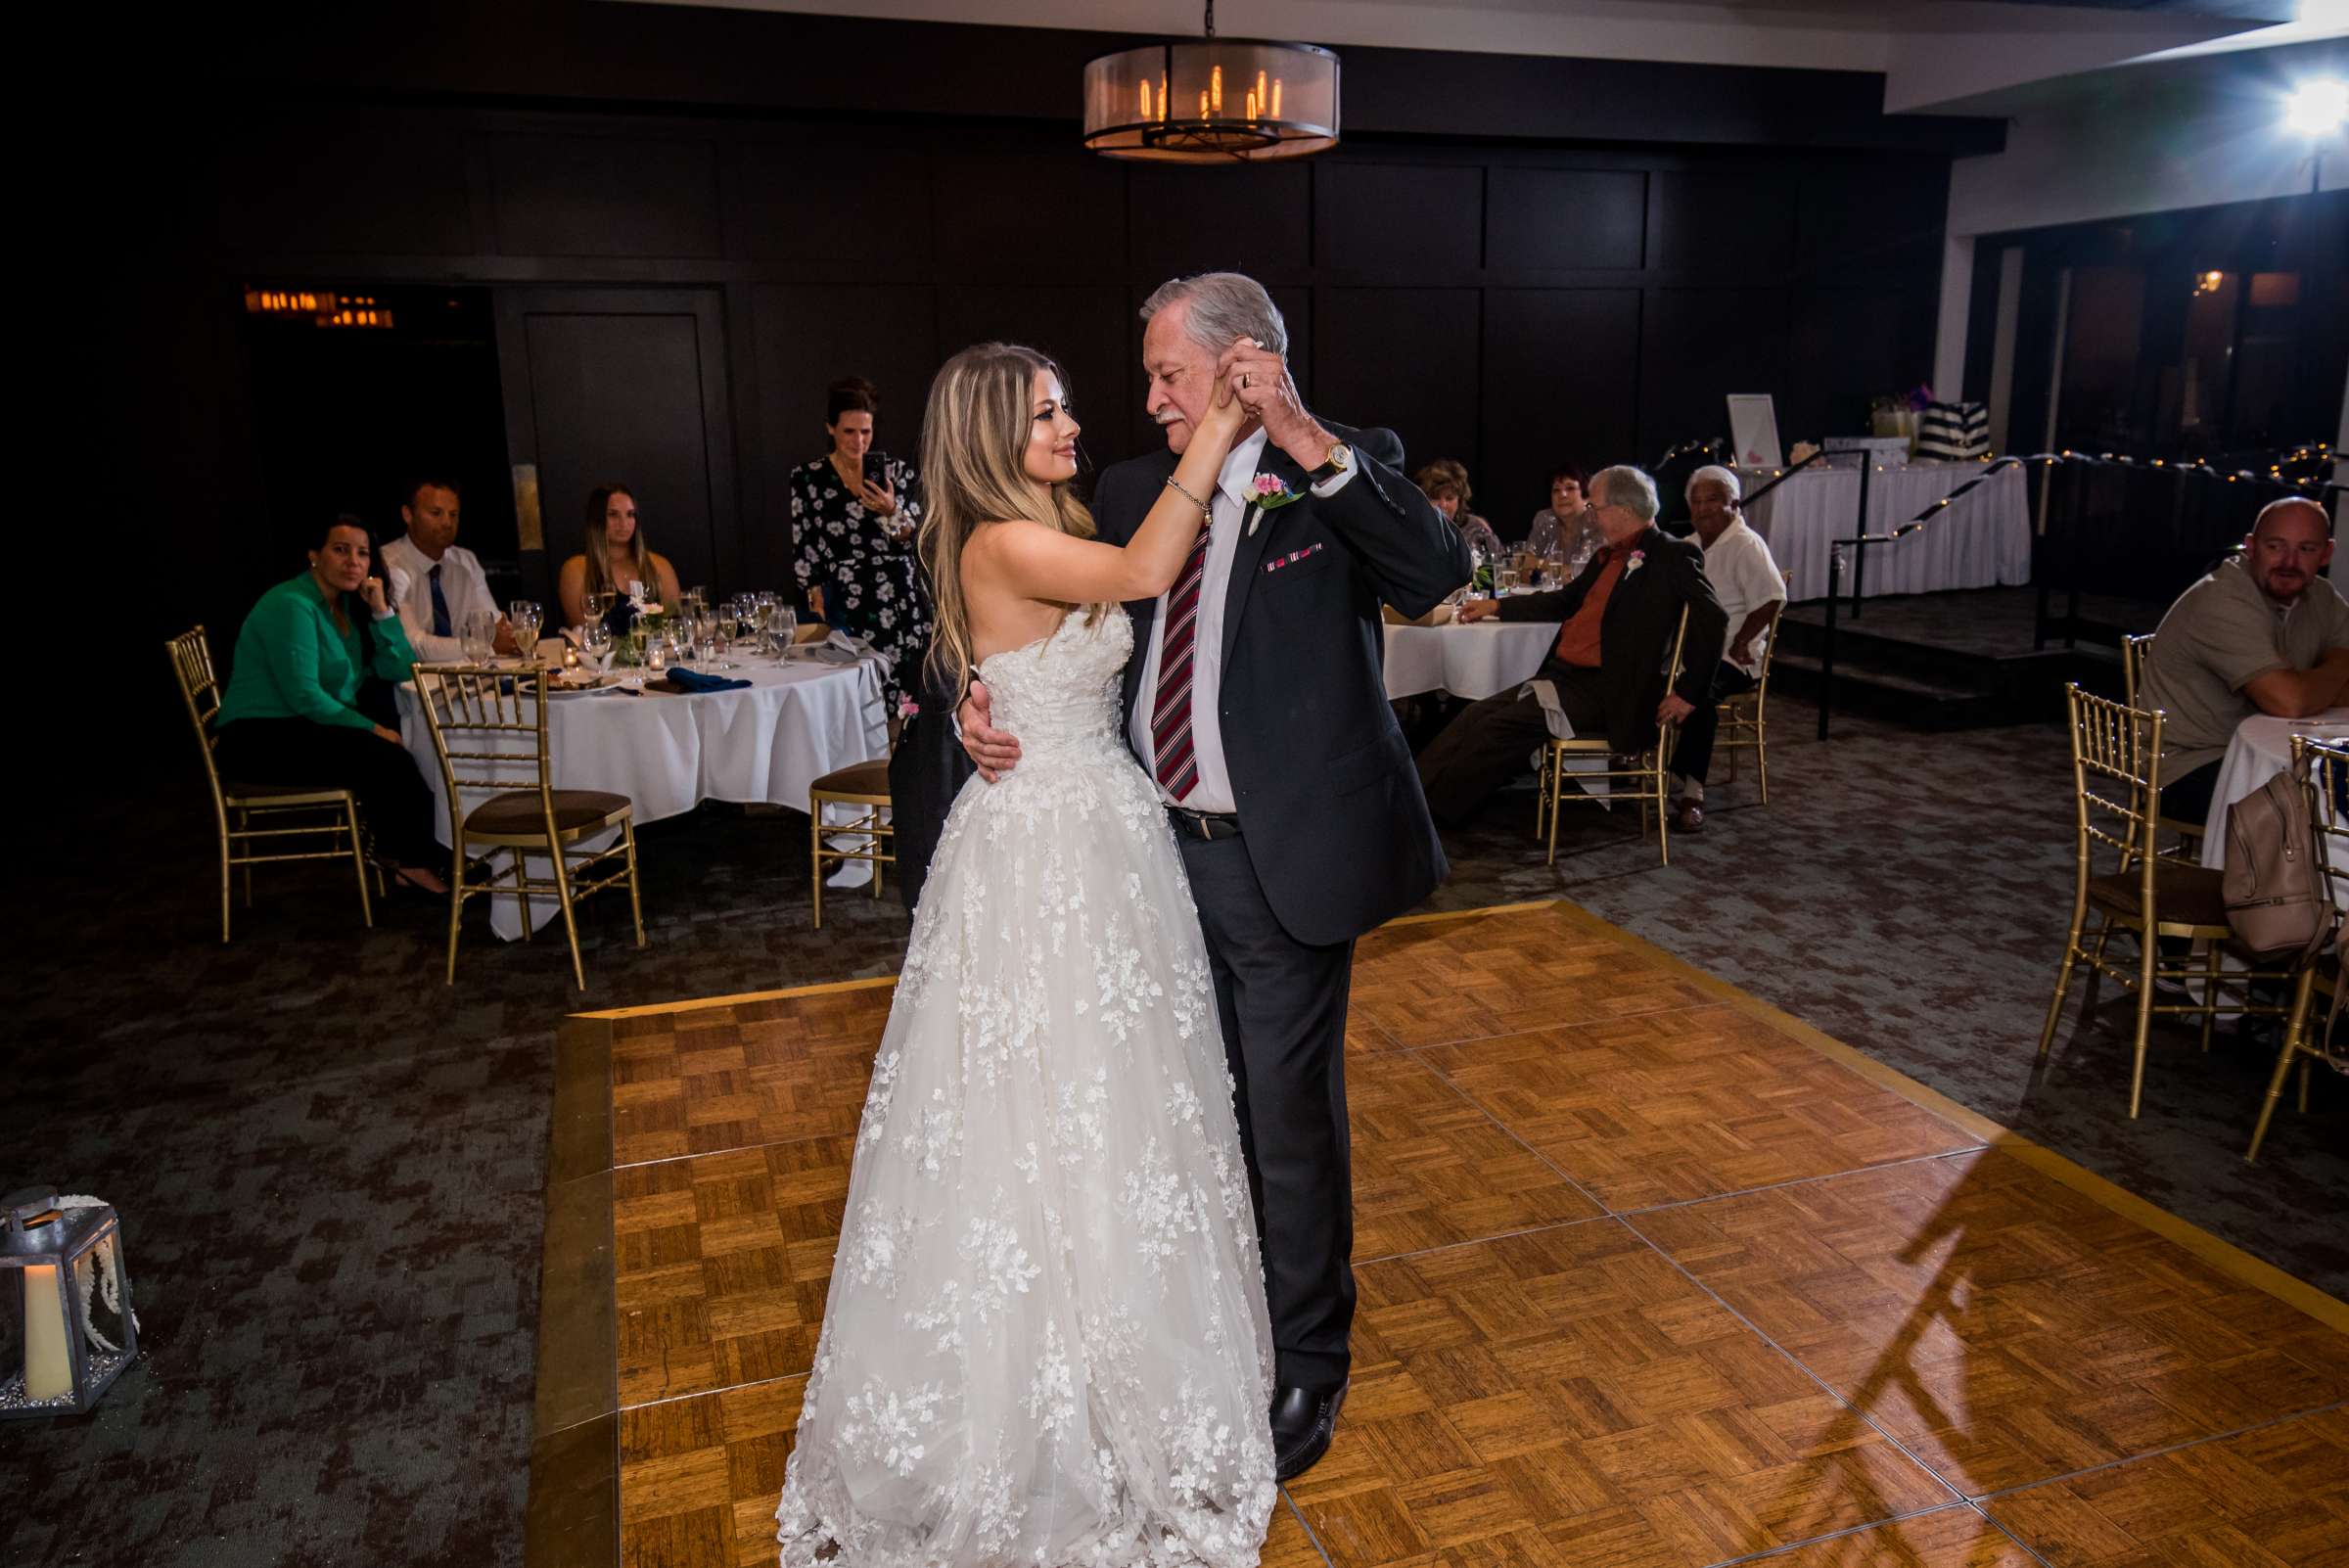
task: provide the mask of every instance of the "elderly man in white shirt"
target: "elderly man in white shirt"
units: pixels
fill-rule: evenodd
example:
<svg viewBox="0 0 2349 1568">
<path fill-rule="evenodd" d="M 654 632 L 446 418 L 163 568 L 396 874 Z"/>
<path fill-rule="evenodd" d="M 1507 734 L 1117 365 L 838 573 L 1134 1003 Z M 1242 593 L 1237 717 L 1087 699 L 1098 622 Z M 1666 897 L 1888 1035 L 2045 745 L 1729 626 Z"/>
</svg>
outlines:
<svg viewBox="0 0 2349 1568">
<path fill-rule="evenodd" d="M 1718 701 L 1752 689 L 1759 681 L 1765 648 L 1786 600 L 1785 580 L 1767 544 L 1740 517 L 1741 484 L 1735 472 L 1710 464 L 1693 472 L 1684 488 L 1704 558 L 1704 574 L 1727 615 L 1728 640 L 1714 679 L 1712 701 L 1701 703 L 1681 723 L 1673 758 L 1675 776 L 1674 813 L 1681 832 L 1702 830 L 1704 787 L 1715 740 Z"/>
<path fill-rule="evenodd" d="M 406 534 L 384 545 L 381 553 L 403 628 L 421 663 L 455 663 L 466 659 L 461 636 L 468 615 L 485 614 L 495 621 L 494 650 L 503 655 L 517 652 L 513 630 L 496 605 L 478 558 L 455 543 L 459 525 L 460 495 L 455 484 L 444 481 L 423 480 L 412 484 L 400 511 Z"/>
</svg>

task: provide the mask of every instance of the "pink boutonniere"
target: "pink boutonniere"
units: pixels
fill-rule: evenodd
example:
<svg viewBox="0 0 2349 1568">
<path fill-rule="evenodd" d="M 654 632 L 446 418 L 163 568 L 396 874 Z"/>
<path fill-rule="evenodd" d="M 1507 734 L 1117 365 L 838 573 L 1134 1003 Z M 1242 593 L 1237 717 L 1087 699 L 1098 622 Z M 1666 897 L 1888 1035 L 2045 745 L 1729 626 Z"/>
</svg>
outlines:
<svg viewBox="0 0 2349 1568">
<path fill-rule="evenodd" d="M 1629 555 L 1624 571 L 1624 576 L 1628 577 L 1637 572 L 1644 563 L 1644 550 L 1635 550 Z"/>
<path fill-rule="evenodd" d="M 1248 533 L 1253 534 L 1262 518 L 1262 514 L 1293 503 L 1303 498 L 1299 492 L 1293 490 L 1279 476 L 1269 473 L 1258 473 L 1249 481 L 1248 491 L 1251 504 L 1257 514 L 1249 521 Z"/>
<path fill-rule="evenodd" d="M 901 696 L 898 703 L 898 715 L 901 721 L 917 715 L 920 712 L 920 704 L 910 696 Z"/>
</svg>

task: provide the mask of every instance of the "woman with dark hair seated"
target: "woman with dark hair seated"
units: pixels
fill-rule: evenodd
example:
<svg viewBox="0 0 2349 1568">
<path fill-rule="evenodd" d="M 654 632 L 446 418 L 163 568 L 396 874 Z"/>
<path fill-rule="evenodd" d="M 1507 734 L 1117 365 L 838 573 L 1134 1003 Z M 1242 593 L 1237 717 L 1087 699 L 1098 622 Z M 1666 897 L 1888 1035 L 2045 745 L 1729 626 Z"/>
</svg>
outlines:
<svg viewBox="0 0 2349 1568">
<path fill-rule="evenodd" d="M 431 867 L 442 854 L 432 834 L 433 799 L 397 732 L 373 720 L 357 705 L 366 679 L 407 680 L 414 654 L 379 576 L 373 576 L 374 544 L 363 522 L 346 514 L 336 519 L 310 553 L 308 570 L 268 590 L 250 613 L 237 639 L 232 673 L 214 720 L 220 774 L 239 783 L 327 785 L 352 789 L 367 823 L 376 858 L 407 884 L 443 896 L 448 888 Z"/>
<path fill-rule="evenodd" d="M 1553 470 L 1550 480 L 1550 505 L 1536 514 L 1530 526 L 1526 548 L 1537 557 L 1570 563 L 1585 561 L 1606 542 L 1587 495 L 1588 478 L 1581 466 L 1570 461 Z"/>
</svg>

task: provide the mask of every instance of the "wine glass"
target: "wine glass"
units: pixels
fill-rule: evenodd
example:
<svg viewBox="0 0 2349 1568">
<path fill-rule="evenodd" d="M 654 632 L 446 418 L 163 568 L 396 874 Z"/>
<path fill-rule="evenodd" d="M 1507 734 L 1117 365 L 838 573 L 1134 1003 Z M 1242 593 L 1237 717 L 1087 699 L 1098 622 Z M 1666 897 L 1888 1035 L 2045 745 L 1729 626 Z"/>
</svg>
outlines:
<svg viewBox="0 0 2349 1568">
<path fill-rule="evenodd" d="M 591 666 L 600 676 L 607 669 L 614 652 L 614 642 L 610 630 L 600 619 L 590 618 L 581 628 L 579 652 L 582 662 Z"/>
<path fill-rule="evenodd" d="M 589 589 L 583 593 L 582 600 L 588 623 L 601 623 L 611 607 L 614 596 L 607 590 Z"/>
<path fill-rule="evenodd" d="M 488 661 L 494 651 L 495 617 L 486 611 L 472 611 L 462 617 L 457 629 L 461 651 L 466 664 L 480 665 Z"/>
<path fill-rule="evenodd" d="M 517 650 L 527 664 L 536 664 L 538 635 L 543 623 L 543 610 L 537 602 L 526 600 L 515 600 L 508 606 L 507 620 L 512 629 Z"/>
<path fill-rule="evenodd" d="M 1521 579 L 1521 570 L 1513 563 L 1499 565 L 1496 570 L 1496 597 L 1503 597 L 1515 592 Z"/>
<path fill-rule="evenodd" d="M 769 607 L 766 613 L 765 628 L 778 654 L 787 656 L 794 647 L 798 622 L 796 609 L 786 604 L 777 604 Z"/>
</svg>

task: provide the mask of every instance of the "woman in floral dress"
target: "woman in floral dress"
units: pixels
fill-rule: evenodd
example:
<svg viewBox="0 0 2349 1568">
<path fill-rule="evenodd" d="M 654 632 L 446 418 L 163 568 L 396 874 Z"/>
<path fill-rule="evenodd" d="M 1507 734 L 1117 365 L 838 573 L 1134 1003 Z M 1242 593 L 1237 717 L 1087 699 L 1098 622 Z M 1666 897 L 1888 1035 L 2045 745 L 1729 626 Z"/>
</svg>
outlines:
<svg viewBox="0 0 2349 1568">
<path fill-rule="evenodd" d="M 918 475 L 910 464 L 872 449 L 878 399 L 872 383 L 852 377 L 834 383 L 828 391 L 826 424 L 832 450 L 793 472 L 789 485 L 796 576 L 812 613 L 836 628 L 866 639 L 892 663 L 886 685 L 888 709 L 894 715 L 906 692 L 918 690 L 917 667 L 931 636 L 932 610 L 919 576 L 914 537 L 922 513 Z"/>
</svg>

